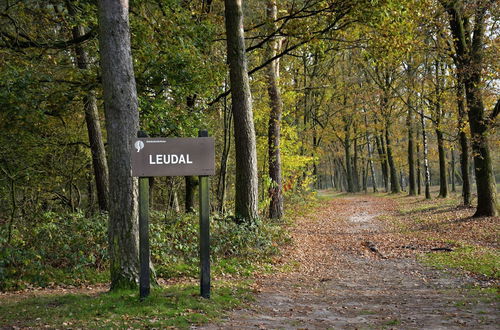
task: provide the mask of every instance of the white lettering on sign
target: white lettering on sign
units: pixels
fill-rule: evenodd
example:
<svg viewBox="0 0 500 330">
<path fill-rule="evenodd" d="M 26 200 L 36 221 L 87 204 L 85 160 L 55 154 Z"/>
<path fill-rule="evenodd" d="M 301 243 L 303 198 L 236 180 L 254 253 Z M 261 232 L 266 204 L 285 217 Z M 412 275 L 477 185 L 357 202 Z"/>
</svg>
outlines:
<svg viewBox="0 0 500 330">
<path fill-rule="evenodd" d="M 149 155 L 149 164 L 152 165 L 166 165 L 173 164 L 171 165 L 178 164 L 192 164 L 192 161 L 190 159 L 190 155 L 188 154 L 185 155 L 183 154 L 178 155 L 174 154 L 158 154 L 154 157 L 153 155 Z"/>
</svg>

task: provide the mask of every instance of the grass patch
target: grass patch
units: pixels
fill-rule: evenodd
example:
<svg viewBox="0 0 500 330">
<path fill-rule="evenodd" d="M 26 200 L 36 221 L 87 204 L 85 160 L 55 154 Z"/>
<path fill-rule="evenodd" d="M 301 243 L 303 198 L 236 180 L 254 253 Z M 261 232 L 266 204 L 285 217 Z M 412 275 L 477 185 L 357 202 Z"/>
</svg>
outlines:
<svg viewBox="0 0 500 330">
<path fill-rule="evenodd" d="M 248 301 L 251 297 L 248 283 L 241 282 L 237 284 L 227 282 L 219 283 L 213 287 L 211 299 L 204 299 L 199 296 L 199 287 L 195 285 L 176 285 L 152 290 L 151 296 L 144 301 L 139 301 L 137 291 L 127 291 L 104 293 L 98 295 L 78 294 L 30 298 L 15 302 L 1 302 L 0 307 L 0 327 L 31 327 L 40 328 L 44 327 L 63 328 L 69 327 L 76 328 L 163 328 L 167 327 L 186 328 L 193 324 L 199 324 L 219 319 L 223 315 L 223 311 L 236 307 Z"/>
<path fill-rule="evenodd" d="M 384 324 L 388 326 L 393 326 L 400 325 L 401 323 L 401 321 L 397 319 L 393 319 L 393 320 L 388 321 Z"/>
<path fill-rule="evenodd" d="M 418 200 L 418 203 L 412 204 L 408 204 L 403 200 L 399 201 L 401 207 L 399 211 L 401 215 L 410 215 L 418 213 L 424 213 L 441 210 L 459 205 L 460 201 L 456 198 L 445 198 L 447 199 L 439 198 L 428 200 Z"/>
<path fill-rule="evenodd" d="M 460 269 L 465 271 L 495 279 L 500 279 L 500 253 L 496 250 L 483 247 L 465 246 L 458 248 L 451 252 L 445 253 L 440 252 L 434 253 L 427 253 L 421 257 L 424 262 L 432 266 L 443 269 L 450 268 Z"/>
</svg>

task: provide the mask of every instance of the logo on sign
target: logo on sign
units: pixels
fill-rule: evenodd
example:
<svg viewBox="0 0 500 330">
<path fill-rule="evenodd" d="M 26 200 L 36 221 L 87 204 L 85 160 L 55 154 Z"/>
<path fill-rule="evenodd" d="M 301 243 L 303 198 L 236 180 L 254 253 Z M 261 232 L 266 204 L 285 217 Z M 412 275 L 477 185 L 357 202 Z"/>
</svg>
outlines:
<svg viewBox="0 0 500 330">
<path fill-rule="evenodd" d="M 137 150 L 137 152 L 141 152 L 139 151 L 144 148 L 144 142 L 139 140 L 140 141 L 136 141 L 135 146 L 135 147 Z"/>
</svg>

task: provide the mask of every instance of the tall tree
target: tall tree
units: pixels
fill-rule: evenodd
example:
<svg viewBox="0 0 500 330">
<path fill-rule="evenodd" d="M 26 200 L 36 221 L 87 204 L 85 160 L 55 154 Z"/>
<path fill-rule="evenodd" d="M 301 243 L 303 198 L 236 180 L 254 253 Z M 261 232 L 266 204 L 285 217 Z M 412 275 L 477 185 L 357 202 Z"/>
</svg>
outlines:
<svg viewBox="0 0 500 330">
<path fill-rule="evenodd" d="M 136 288 L 138 280 L 138 211 L 137 192 L 138 184 L 137 179 L 132 177 L 131 170 L 132 139 L 136 136 L 138 129 L 138 105 L 133 67 L 130 41 L 128 0 L 115 1 L 99 0 L 99 36 L 100 55 L 108 145 L 110 185 L 109 224 L 108 228 L 111 281 L 111 289 L 130 288 Z"/>
<path fill-rule="evenodd" d="M 269 217 L 272 219 L 280 219 L 283 215 L 283 201 L 281 171 L 280 138 L 280 129 L 282 113 L 282 103 L 280 90 L 278 85 L 279 69 L 279 58 L 269 64 L 267 70 L 267 77 L 268 91 L 270 102 L 270 114 L 268 126 L 268 140 L 269 174 L 271 181 L 271 185 L 269 189 L 270 204 L 269 205 Z M 266 7 L 269 32 L 272 33 L 276 30 L 277 10 L 276 0 L 267 0 L 267 9 Z M 277 54 L 279 47 L 279 40 L 274 37 L 268 42 L 267 51 L 267 58 L 271 59 Z"/>
<path fill-rule="evenodd" d="M 472 138 L 472 148 L 474 156 L 474 166 L 478 199 L 478 204 L 474 216 L 497 216 L 498 212 L 496 185 L 488 139 L 488 133 L 491 121 L 497 114 L 494 110 L 491 117 L 486 115 L 481 91 L 483 60 L 484 37 L 486 26 L 486 14 L 495 1 L 476 1 L 471 4 L 467 3 L 472 8 L 465 8 L 466 4 L 461 0 L 439 0 L 448 13 L 451 32 L 453 36 L 457 63 L 457 74 L 462 76 L 460 80 L 464 82 L 468 111 L 469 124 Z"/>
<path fill-rule="evenodd" d="M 251 92 L 249 84 L 243 22 L 242 0 L 225 0 L 225 20 L 227 39 L 227 56 L 229 64 L 232 105 L 234 124 L 236 167 L 235 196 L 235 216 L 245 221 L 250 221 L 258 216 L 258 180 L 255 127 L 254 127 Z"/>
<path fill-rule="evenodd" d="M 97 101 L 94 90 L 90 90 L 83 98 L 83 103 L 90 147 L 92 156 L 92 160 L 97 193 L 98 204 L 101 211 L 108 211 L 109 189 L 108 167 L 106 157 L 97 104 Z M 78 68 L 82 70 L 89 70 L 89 58 L 87 52 L 82 44 L 75 44 L 76 61 Z M 84 26 L 78 25 L 72 28 L 72 34 L 74 39 L 82 38 L 85 35 Z M 66 0 L 68 11 L 73 17 L 77 14 L 73 4 Z"/>
</svg>

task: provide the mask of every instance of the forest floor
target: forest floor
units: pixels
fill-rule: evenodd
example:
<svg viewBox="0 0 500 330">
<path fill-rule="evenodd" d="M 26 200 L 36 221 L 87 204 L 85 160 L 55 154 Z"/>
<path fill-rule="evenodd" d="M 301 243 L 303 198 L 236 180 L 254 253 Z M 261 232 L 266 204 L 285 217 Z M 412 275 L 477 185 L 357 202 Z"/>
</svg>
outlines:
<svg viewBox="0 0 500 330">
<path fill-rule="evenodd" d="M 275 271 L 255 274 L 251 287 L 253 298 L 249 296 L 247 279 L 214 278 L 212 300 L 199 298 L 197 280 L 166 285 L 153 291 L 152 296 L 144 302 L 138 301 L 136 292 L 108 294 L 106 285 L 95 285 L 85 288 L 63 288 L 32 290 L 0 294 L 0 329 L 51 328 L 153 328 L 232 329 L 258 328 L 263 329 L 326 329 L 331 328 L 374 329 L 498 329 L 500 305 L 500 255 L 499 250 L 500 218 L 471 218 L 474 209 L 459 207 L 457 198 L 425 200 L 401 195 L 369 194 L 344 195 L 321 192 L 316 207 L 297 206 L 289 229 L 292 239 L 276 259 Z M 214 319 L 222 319 L 217 323 L 204 323 Z"/>
<path fill-rule="evenodd" d="M 294 270 L 262 277 L 255 284 L 256 300 L 245 308 L 232 311 L 221 323 L 205 325 L 203 329 L 233 328 L 288 329 L 366 328 L 389 329 L 450 329 L 459 328 L 482 329 L 499 329 L 498 252 L 499 218 L 472 219 L 473 209 L 455 207 L 452 202 L 438 199 L 424 203 L 421 197 L 362 195 L 346 195 L 333 198 L 325 198 L 321 208 L 314 213 L 299 217 L 292 229 L 293 242 L 285 251 L 281 261 L 295 265 Z M 484 248 L 496 252 L 493 261 L 494 276 L 474 275 L 461 271 L 444 271 L 422 264 L 422 253 L 443 254 L 452 253 L 475 243 L 473 250 Z"/>
</svg>

